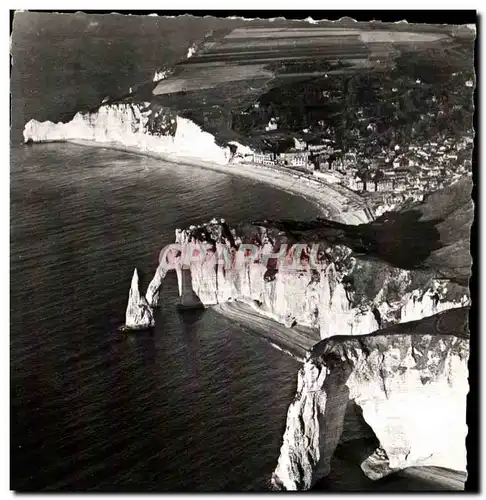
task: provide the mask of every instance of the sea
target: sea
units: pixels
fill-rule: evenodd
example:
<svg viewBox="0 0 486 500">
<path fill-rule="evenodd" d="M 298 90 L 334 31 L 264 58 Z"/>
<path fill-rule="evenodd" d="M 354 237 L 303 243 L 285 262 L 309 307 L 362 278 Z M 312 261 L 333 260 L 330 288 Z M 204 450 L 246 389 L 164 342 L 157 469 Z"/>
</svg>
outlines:
<svg viewBox="0 0 486 500">
<path fill-rule="evenodd" d="M 83 147 L 64 143 L 22 145 L 22 128 L 30 118 L 55 121 L 68 119 L 78 110 L 94 106 L 107 95 L 118 95 L 138 82 L 150 80 L 154 71 L 185 58 L 189 47 L 222 20 L 105 15 L 28 13 L 15 14 L 12 37 L 10 211 L 10 232 L 11 490 L 26 491 L 233 491 L 266 489 L 278 459 L 288 406 L 294 396 L 299 363 L 255 335 L 212 311 L 178 313 L 177 279 L 172 272 L 165 278 L 154 333 L 122 334 L 117 329 L 123 324 L 132 272 L 138 267 L 145 288 L 156 269 L 159 251 L 174 240 L 174 230 L 222 216 L 230 223 L 270 217 L 312 218 L 319 213 L 309 202 L 278 190 L 240 178 L 109 149 Z"/>
<path fill-rule="evenodd" d="M 21 491 L 233 491 L 265 489 L 277 462 L 288 408 L 294 394 L 299 363 L 252 332 L 239 327 L 210 309 L 194 313 L 177 312 L 178 294 L 176 275 L 170 272 L 164 281 L 154 333 L 124 334 L 117 330 L 123 322 L 133 268 L 139 268 L 145 288 L 156 269 L 160 248 L 174 241 L 174 230 L 222 216 L 230 223 L 259 218 L 295 217 L 306 219 L 317 215 L 317 209 L 308 202 L 265 185 L 224 174 L 113 150 L 58 143 L 13 147 L 11 158 L 11 488 Z"/>
<path fill-rule="evenodd" d="M 254 219 L 286 217 L 310 219 L 318 215 L 317 208 L 305 200 L 264 185 L 233 176 L 113 150 L 62 143 L 22 145 L 22 129 L 29 119 L 60 121 L 70 119 L 76 111 L 98 105 L 104 97 L 126 92 L 131 85 L 151 79 L 153 72 L 185 58 L 189 47 L 211 30 L 235 24 L 237 20 L 104 15 L 31 13 L 15 13 L 11 45 L 10 287 L 10 489 L 22 492 L 73 491 L 105 492 L 220 491 L 265 491 L 277 462 L 289 406 L 295 393 L 299 363 L 255 334 L 211 310 L 179 313 L 176 275 L 169 273 L 164 281 L 153 333 L 121 334 L 133 268 L 138 267 L 144 289 L 155 271 L 160 248 L 174 241 L 174 230 L 222 216 L 231 224 Z M 336 469 L 338 488 L 362 489 L 363 482 L 351 484 L 354 473 L 343 464 Z M 406 478 L 396 488 L 404 491 L 412 486 Z"/>
</svg>

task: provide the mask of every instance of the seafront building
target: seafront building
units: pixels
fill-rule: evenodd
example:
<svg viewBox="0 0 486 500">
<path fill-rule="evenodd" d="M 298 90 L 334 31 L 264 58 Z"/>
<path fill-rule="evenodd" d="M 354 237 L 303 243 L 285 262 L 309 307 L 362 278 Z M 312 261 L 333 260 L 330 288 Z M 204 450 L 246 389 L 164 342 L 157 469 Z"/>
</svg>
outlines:
<svg viewBox="0 0 486 500">
<path fill-rule="evenodd" d="M 292 148 L 280 153 L 262 151 L 246 157 L 245 161 L 268 166 L 276 165 L 311 173 L 318 179 L 331 183 L 337 183 L 359 193 L 369 193 L 380 199 L 385 195 L 396 193 L 399 198 L 404 199 L 413 198 L 422 199 L 424 194 L 440 189 L 465 175 L 471 175 L 472 166 L 471 153 L 473 139 L 467 134 L 459 138 L 442 134 L 434 140 L 416 141 L 412 144 L 396 144 L 392 142 L 389 146 L 382 146 L 377 150 L 373 145 L 373 139 L 360 138 L 361 148 L 351 148 L 346 151 L 336 147 L 332 139 L 326 136 L 319 139 L 304 140 L 296 137 L 292 137 L 294 143 Z M 374 126 L 369 131 L 374 132 Z"/>
<path fill-rule="evenodd" d="M 310 151 L 291 151 L 289 152 L 281 153 L 278 157 L 279 162 L 284 165 L 287 165 L 297 167 L 306 167 L 309 162 Z"/>
<path fill-rule="evenodd" d="M 270 165 L 274 165 L 275 163 L 275 154 L 273 153 L 266 153 L 260 152 L 262 153 L 255 153 L 253 157 L 252 161 L 257 164 Z"/>
</svg>

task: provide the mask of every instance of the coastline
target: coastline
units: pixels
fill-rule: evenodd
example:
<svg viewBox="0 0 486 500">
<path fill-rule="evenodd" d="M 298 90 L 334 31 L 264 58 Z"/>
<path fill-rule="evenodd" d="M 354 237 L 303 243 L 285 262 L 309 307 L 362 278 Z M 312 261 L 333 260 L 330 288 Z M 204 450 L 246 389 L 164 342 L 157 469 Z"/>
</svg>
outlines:
<svg viewBox="0 0 486 500">
<path fill-rule="evenodd" d="M 132 146 L 128 146 L 113 142 L 100 142 L 77 139 L 70 139 L 63 142 L 81 146 L 111 149 L 162 160 L 171 163 L 210 170 L 240 177 L 263 183 L 294 195 L 302 197 L 313 204 L 318 208 L 320 215 L 343 223 L 356 225 L 369 222 L 371 218 L 364 201 L 360 200 L 358 195 L 350 191 L 345 194 L 341 192 L 344 188 L 336 188 L 321 181 L 307 179 L 297 173 L 286 172 L 281 169 L 254 164 L 244 163 L 236 163 L 220 164 L 199 159 L 140 149 Z M 362 202 L 363 206 L 361 210 L 350 211 L 347 206 L 350 201 L 356 203 Z"/>
<path fill-rule="evenodd" d="M 369 221 L 365 211 L 350 212 L 346 210 L 347 197 L 333 187 L 317 180 L 310 181 L 297 173 L 294 175 L 281 169 L 246 163 L 222 164 L 191 158 L 155 152 L 113 142 L 107 143 L 83 140 L 70 140 L 60 141 L 84 147 L 92 147 L 122 151 L 127 153 L 149 157 L 193 168 L 200 168 L 236 176 L 267 184 L 272 187 L 305 199 L 317 207 L 319 214 L 325 217 L 349 224 L 361 224 Z M 243 302 L 231 302 L 216 305 L 211 307 L 216 313 L 237 324 L 270 343 L 273 347 L 286 353 L 300 362 L 304 361 L 306 352 L 316 343 L 320 341 L 319 333 L 309 328 L 299 325 L 292 328 L 288 328 L 274 318 Z M 359 196 L 351 192 L 353 198 Z"/>
</svg>

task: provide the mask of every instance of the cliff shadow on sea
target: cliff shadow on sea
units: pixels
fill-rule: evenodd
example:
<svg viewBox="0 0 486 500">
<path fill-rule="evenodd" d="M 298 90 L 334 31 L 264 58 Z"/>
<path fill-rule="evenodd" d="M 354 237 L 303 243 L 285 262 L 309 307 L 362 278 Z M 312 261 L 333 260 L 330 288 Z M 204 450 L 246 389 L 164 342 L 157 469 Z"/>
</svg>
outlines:
<svg viewBox="0 0 486 500">
<path fill-rule="evenodd" d="M 182 312 L 187 310 L 191 311 L 204 309 L 205 307 L 199 296 L 195 292 L 193 288 L 191 270 L 184 266 L 179 270 L 177 271 L 180 276 L 180 291 L 181 293 L 180 302 L 177 306 L 177 309 Z"/>
<path fill-rule="evenodd" d="M 365 233 L 370 244 L 368 248 L 369 254 L 380 258 L 396 267 L 407 269 L 413 269 L 421 266 L 434 250 L 440 249 L 443 245 L 439 232 L 436 227 L 443 220 L 430 220 L 424 221 L 420 220 L 422 213 L 416 209 L 403 212 L 389 212 L 369 225 Z"/>
</svg>

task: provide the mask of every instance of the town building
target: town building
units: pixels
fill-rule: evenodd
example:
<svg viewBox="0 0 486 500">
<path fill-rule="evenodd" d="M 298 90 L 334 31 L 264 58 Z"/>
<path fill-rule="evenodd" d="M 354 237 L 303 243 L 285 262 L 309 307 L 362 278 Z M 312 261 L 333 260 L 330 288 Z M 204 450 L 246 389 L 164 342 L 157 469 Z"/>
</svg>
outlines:
<svg viewBox="0 0 486 500">
<path fill-rule="evenodd" d="M 273 153 L 266 153 L 260 152 L 262 153 L 255 153 L 253 159 L 254 163 L 260 164 L 269 165 L 275 164 L 275 154 Z"/>
<path fill-rule="evenodd" d="M 273 131 L 277 129 L 279 127 L 275 118 L 271 118 L 268 124 L 265 128 L 266 131 Z"/>
<path fill-rule="evenodd" d="M 363 185 L 362 180 L 356 177 L 353 177 L 348 179 L 347 184 L 350 190 L 357 191 L 361 189 Z"/>
<path fill-rule="evenodd" d="M 299 151 L 303 151 L 307 148 L 307 144 L 304 140 L 300 140 L 300 139 L 294 137 L 293 139 L 294 141 L 295 149 Z"/>
<path fill-rule="evenodd" d="M 394 182 L 390 179 L 385 179 L 379 182 L 372 184 L 375 184 L 375 191 L 381 192 L 392 191 L 394 187 Z"/>
<path fill-rule="evenodd" d="M 292 152 L 287 152 L 279 154 L 279 160 L 283 162 L 285 165 L 298 167 L 301 166 L 307 166 L 309 161 L 310 151 L 290 151 Z"/>
<path fill-rule="evenodd" d="M 324 151 L 329 149 L 329 146 L 326 144 L 308 144 L 308 149 L 311 151 Z"/>
<path fill-rule="evenodd" d="M 319 167 L 320 171 L 329 171 L 333 170 L 333 165 L 329 163 L 329 161 L 322 159 L 319 162 Z"/>
</svg>

